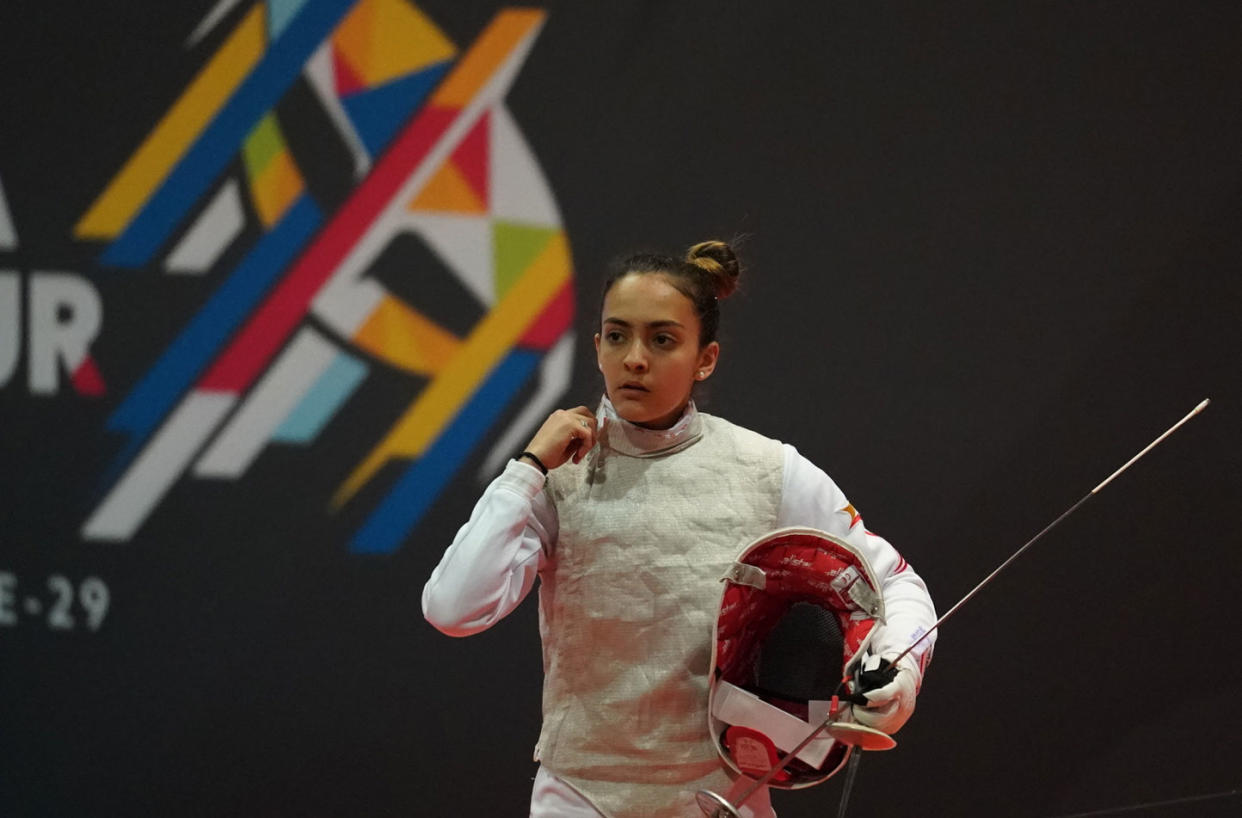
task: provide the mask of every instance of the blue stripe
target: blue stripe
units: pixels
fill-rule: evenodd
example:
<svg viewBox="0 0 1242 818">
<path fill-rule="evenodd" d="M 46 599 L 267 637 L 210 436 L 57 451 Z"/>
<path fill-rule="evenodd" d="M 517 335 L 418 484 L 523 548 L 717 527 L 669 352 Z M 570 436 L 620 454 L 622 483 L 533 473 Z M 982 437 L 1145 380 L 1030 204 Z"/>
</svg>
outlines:
<svg viewBox="0 0 1242 818">
<path fill-rule="evenodd" d="M 130 432 L 141 440 L 151 434 L 263 297 L 322 222 L 321 214 L 311 199 L 303 194 L 271 231 L 265 234 L 133 389 L 108 420 L 108 429 Z M 131 444 L 127 458 L 135 455 Z"/>
<path fill-rule="evenodd" d="M 326 423 L 335 415 L 341 405 L 356 389 L 367 374 L 369 367 L 351 355 L 341 352 L 317 379 L 275 432 L 272 439 L 283 443 L 307 444 L 313 441 Z"/>
<path fill-rule="evenodd" d="M 297 77 L 308 59 L 356 0 L 311 0 L 268 49 L 267 53 L 174 168 L 156 192 L 118 238 L 104 252 L 100 262 L 107 266 L 140 267 L 148 262 L 234 156 L 247 135 L 261 118 L 275 105 Z"/>
<path fill-rule="evenodd" d="M 351 540 L 349 547 L 353 553 L 389 554 L 396 551 L 444 489 L 478 442 L 493 426 L 508 403 L 528 379 L 542 357 L 540 353 L 514 349 L 493 371 L 452 422 L 420 459 L 409 466 L 392 489 Z"/>
</svg>

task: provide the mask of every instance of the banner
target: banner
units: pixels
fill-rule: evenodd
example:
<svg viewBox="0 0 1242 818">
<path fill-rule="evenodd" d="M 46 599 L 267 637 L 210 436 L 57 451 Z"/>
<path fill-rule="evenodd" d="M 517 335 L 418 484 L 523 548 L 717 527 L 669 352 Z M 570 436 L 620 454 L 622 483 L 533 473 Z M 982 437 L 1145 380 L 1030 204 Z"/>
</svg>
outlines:
<svg viewBox="0 0 1242 818">
<path fill-rule="evenodd" d="M 723 305 L 721 366 L 695 398 L 702 409 L 792 444 L 829 474 L 926 579 L 942 612 L 1031 535 L 1204 397 L 1213 407 L 946 627 L 916 713 L 895 752 L 865 764 L 850 806 L 861 814 L 1056 815 L 1230 790 L 1237 763 L 1228 751 L 1242 669 L 1219 638 L 1204 652 L 1209 681 L 1191 684 L 1179 656 L 1188 635 L 1231 633 L 1240 444 L 1237 317 L 1242 308 L 1238 11 L 1184 9 L 1152 0 L 1116 7 L 853 7 L 830 3 L 460 3 L 405 0 L 209 0 L 173 5 L 146 1 L 65 5 L 13 2 L 0 11 L 0 422 L 0 815 L 522 815 L 529 796 L 543 675 L 533 599 L 488 633 L 448 640 L 421 620 L 420 589 L 483 489 L 556 407 L 596 406 L 602 391 L 592 343 L 609 260 L 643 249 L 675 253 L 704 238 L 733 240 L 744 265 L 740 292 Z M 775 798 L 781 816 L 821 815 L 837 801 L 839 782 Z M 1194 765 L 1169 763 L 1153 746 L 1216 746 Z"/>
</svg>

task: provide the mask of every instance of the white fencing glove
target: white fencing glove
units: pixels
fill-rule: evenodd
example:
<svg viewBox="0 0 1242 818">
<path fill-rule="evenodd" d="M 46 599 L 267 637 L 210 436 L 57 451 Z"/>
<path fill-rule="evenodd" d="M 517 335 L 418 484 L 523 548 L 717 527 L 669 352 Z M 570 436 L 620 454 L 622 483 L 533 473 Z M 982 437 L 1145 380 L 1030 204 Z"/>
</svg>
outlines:
<svg viewBox="0 0 1242 818">
<path fill-rule="evenodd" d="M 854 719 L 859 723 L 890 735 L 896 733 L 906 722 L 914 711 L 920 673 L 918 667 L 909 656 L 903 657 L 897 666 L 895 676 L 889 661 L 878 656 L 868 656 L 861 664 L 856 681 L 868 703 L 864 706 L 855 705 L 853 709 Z"/>
</svg>

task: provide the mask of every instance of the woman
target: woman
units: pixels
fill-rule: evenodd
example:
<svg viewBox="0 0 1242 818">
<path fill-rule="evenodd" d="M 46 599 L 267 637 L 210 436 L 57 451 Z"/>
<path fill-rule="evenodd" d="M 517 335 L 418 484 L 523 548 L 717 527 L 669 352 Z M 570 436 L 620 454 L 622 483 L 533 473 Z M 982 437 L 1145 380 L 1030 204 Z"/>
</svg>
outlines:
<svg viewBox="0 0 1242 818">
<path fill-rule="evenodd" d="M 734 291 L 740 268 L 732 249 L 721 241 L 692 246 L 685 259 L 653 255 L 631 256 L 606 284 L 595 349 L 607 392 L 596 414 L 584 406 L 552 413 L 525 449 L 487 489 L 424 588 L 423 611 L 429 622 L 447 634 L 461 636 L 485 630 L 513 610 L 540 577 L 540 625 L 544 657 L 543 726 L 535 757 L 539 762 L 530 815 L 626 818 L 699 815 L 693 796 L 701 788 L 734 795 L 750 782 L 730 782 L 705 727 L 712 631 L 720 599 L 719 578 L 747 543 L 781 526 L 813 527 L 846 539 L 866 554 L 883 587 L 889 617 L 871 642 L 873 656 L 893 658 L 936 619 L 924 583 L 886 541 L 866 532 L 852 506 L 826 474 L 786 445 L 695 410 L 692 387 L 711 376 L 718 362 L 719 301 Z M 934 638 L 930 637 L 901 662 L 894 682 L 869 694 L 871 707 L 855 709 L 855 718 L 891 734 L 909 717 Z M 747 800 L 744 815 L 773 816 L 766 791 Z"/>
</svg>

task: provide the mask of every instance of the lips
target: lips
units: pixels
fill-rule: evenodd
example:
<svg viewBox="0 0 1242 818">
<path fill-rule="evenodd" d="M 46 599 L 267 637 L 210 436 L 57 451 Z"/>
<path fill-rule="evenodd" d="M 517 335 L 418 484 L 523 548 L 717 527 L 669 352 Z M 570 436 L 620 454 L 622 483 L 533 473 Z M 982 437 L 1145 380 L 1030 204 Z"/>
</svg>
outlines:
<svg viewBox="0 0 1242 818">
<path fill-rule="evenodd" d="M 650 391 L 639 383 L 633 382 L 628 382 L 623 384 L 618 389 L 623 392 L 628 391 L 642 392 L 645 393 Z"/>
</svg>

